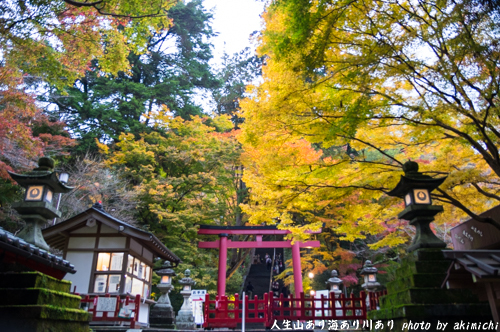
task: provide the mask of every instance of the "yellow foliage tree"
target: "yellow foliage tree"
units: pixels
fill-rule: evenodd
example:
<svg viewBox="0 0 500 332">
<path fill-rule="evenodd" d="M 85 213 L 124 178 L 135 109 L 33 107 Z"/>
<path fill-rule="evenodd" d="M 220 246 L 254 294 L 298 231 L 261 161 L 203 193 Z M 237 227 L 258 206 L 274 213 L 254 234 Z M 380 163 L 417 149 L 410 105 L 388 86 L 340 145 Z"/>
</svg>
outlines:
<svg viewBox="0 0 500 332">
<path fill-rule="evenodd" d="M 432 175 L 448 174 L 447 180 L 433 195 L 434 203 L 444 203 L 446 211 L 437 217 L 436 226 L 443 229 L 469 216 L 481 221 L 495 224 L 493 220 L 477 215 L 500 201 L 499 109 L 500 77 L 499 27 L 490 8 L 464 1 L 308 1 L 293 0 L 271 2 L 264 16 L 266 27 L 261 36 L 259 54 L 266 57 L 262 84 L 249 89 L 251 97 L 241 103 L 244 122 L 240 138 L 244 148 L 245 180 L 251 188 L 251 202 L 244 207 L 253 223 L 280 220 L 280 226 L 292 229 L 294 238 L 302 241 L 306 236 L 304 228 L 317 228 L 323 223 L 347 241 L 370 238 L 372 248 L 398 245 L 408 240 L 408 226 L 395 218 L 402 207 L 401 200 L 386 196 L 399 180 L 403 163 L 408 160 L 420 162 L 422 172 Z"/>
<path fill-rule="evenodd" d="M 170 116 L 167 108 L 150 116 L 150 123 L 154 124 L 153 132 L 141 134 L 138 139 L 131 133 L 121 135 L 115 151 L 110 151 L 104 144 L 99 144 L 103 152 L 109 154 L 106 162 L 109 166 L 117 169 L 129 183 L 133 185 L 139 201 L 136 208 L 139 225 L 147 228 L 178 255 L 182 261 L 181 269 L 197 267 L 192 276 L 204 287 L 215 289 L 217 269 L 217 250 L 198 249 L 198 242 L 202 239 L 197 235 L 198 225 L 232 226 L 237 218 L 237 191 L 239 179 L 236 173 L 236 168 L 239 164 L 240 149 L 233 132 L 217 132 L 215 128 L 224 131 L 234 127 L 228 116 L 209 118 L 194 117 L 190 120 Z M 235 282 L 232 291 L 237 291 L 238 286 Z M 241 278 L 240 274 L 236 273 L 234 278 Z"/>
</svg>

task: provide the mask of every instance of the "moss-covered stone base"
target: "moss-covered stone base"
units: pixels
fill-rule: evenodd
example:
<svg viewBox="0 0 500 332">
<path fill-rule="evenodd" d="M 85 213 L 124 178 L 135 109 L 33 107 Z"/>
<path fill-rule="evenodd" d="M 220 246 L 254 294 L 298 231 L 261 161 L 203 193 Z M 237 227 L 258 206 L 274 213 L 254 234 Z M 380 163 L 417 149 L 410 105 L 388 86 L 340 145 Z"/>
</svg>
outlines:
<svg viewBox="0 0 500 332">
<path fill-rule="evenodd" d="M 0 273 L 0 287 L 5 288 L 42 288 L 68 293 L 70 292 L 71 282 L 64 280 L 59 280 L 57 279 L 39 272 L 23 272 L 21 273 L 8 272 L 4 273 Z"/>
<path fill-rule="evenodd" d="M 5 332 L 90 332 L 88 325 L 85 326 L 78 322 L 64 321 L 40 320 L 27 320 L 17 321 L 11 320 L 3 321 L 2 319 L 2 331 Z"/>
<path fill-rule="evenodd" d="M 382 319 L 405 318 L 418 319 L 423 320 L 431 318 L 450 317 L 458 317 L 471 316 L 489 319 L 491 315 L 489 305 L 486 303 L 478 303 L 474 304 L 411 304 L 396 306 L 388 308 L 382 308 L 379 310 L 370 312 L 370 319 Z"/>
<path fill-rule="evenodd" d="M 54 306 L 70 308 L 79 308 L 82 297 L 58 291 L 55 291 L 43 288 L 28 288 L 24 289 L 6 288 L 0 288 L 0 306 L 13 305 L 28 305 L 32 304 L 37 305 L 50 304 Z"/>
<path fill-rule="evenodd" d="M 0 307 L 0 316 L 4 319 L 8 319 L 12 317 L 18 318 L 23 320 L 30 319 L 64 320 L 79 322 L 88 322 L 88 313 L 84 310 L 73 308 L 58 307 L 50 305 L 25 305 L 21 306 L 10 306 Z"/>
<path fill-rule="evenodd" d="M 451 262 L 445 259 L 440 249 L 419 249 L 409 254 L 396 271 L 396 279 L 387 285 L 388 294 L 380 298 L 380 310 L 368 312 L 368 319 L 376 321 L 380 319 L 384 326 L 380 331 L 446 331 L 465 330 L 464 324 L 472 329 L 470 323 L 481 324 L 492 322 L 491 311 L 488 303 L 480 303 L 475 296 L 467 290 L 448 290 L 440 288 Z"/>
<path fill-rule="evenodd" d="M 1 331 L 11 332 L 67 332 L 88 332 L 90 315 L 84 310 L 79 309 L 81 297 L 69 293 L 71 283 L 53 278 L 38 272 L 21 272 L 19 273 L 0 273 L 0 317 Z"/>
</svg>

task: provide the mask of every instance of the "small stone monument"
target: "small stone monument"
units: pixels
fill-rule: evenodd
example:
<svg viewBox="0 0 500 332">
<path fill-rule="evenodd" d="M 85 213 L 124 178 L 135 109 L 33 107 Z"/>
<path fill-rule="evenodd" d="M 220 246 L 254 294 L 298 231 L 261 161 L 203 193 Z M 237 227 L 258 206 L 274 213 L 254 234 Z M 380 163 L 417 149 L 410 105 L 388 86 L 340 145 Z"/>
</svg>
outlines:
<svg viewBox="0 0 500 332">
<path fill-rule="evenodd" d="M 175 314 L 168 295 L 172 288 L 172 277 L 176 275 L 169 261 L 165 261 L 161 267 L 155 271 L 161 278 L 161 279 L 157 286 L 161 293 L 161 295 L 156 304 L 151 308 L 149 320 L 151 327 L 175 329 Z"/>
<path fill-rule="evenodd" d="M 194 319 L 194 315 L 190 303 L 190 299 L 192 288 L 196 283 L 190 276 L 190 271 L 188 268 L 184 273 L 185 277 L 178 282 L 182 285 L 181 295 L 183 296 L 184 300 L 183 304 L 180 309 L 176 318 L 176 323 L 177 329 L 182 330 L 196 330 L 196 325 Z"/>
<path fill-rule="evenodd" d="M 331 278 L 328 279 L 325 283 L 328 285 L 330 293 L 334 293 L 335 297 L 339 297 L 339 295 L 343 293 L 340 289 L 340 285 L 342 284 L 342 280 L 338 277 L 338 273 L 336 270 L 332 270 L 331 273 Z"/>
<path fill-rule="evenodd" d="M 363 268 L 360 274 L 363 278 L 364 282 L 361 286 L 367 293 L 370 292 L 374 292 L 381 285 L 377 282 L 377 278 L 378 268 L 374 267 L 371 261 L 367 260 L 364 264 Z"/>
<path fill-rule="evenodd" d="M 342 284 L 342 280 L 338 277 L 338 273 L 336 270 L 332 270 L 331 274 L 331 278 L 329 278 L 326 282 L 329 288 L 330 295 L 330 297 L 333 292 L 335 298 L 339 298 L 342 293 L 341 289 L 340 291 L 340 287 Z M 337 308 L 341 308 L 341 305 L 339 301 L 335 301 L 335 307 Z M 341 316 L 342 314 L 342 310 L 336 310 L 336 315 Z"/>
<path fill-rule="evenodd" d="M 370 300 L 370 292 L 375 292 L 380 285 L 377 281 L 377 277 L 378 269 L 374 266 L 370 260 L 366 260 L 364 264 L 363 268 L 360 273 L 364 280 L 364 282 L 361 286 L 366 292 L 366 297 L 365 301 L 368 310 L 373 310 L 377 309 L 374 303 L 374 307 L 371 307 L 372 304 Z"/>
</svg>

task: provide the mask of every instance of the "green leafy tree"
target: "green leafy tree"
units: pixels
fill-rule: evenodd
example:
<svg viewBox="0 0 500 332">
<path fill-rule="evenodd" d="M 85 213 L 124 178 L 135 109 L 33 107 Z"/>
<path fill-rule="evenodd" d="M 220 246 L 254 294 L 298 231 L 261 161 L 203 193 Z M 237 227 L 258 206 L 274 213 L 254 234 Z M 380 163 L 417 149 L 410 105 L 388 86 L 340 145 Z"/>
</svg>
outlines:
<svg viewBox="0 0 500 332">
<path fill-rule="evenodd" d="M 56 85 L 60 87 L 74 82 L 77 77 L 83 74 L 92 59 L 99 59 L 103 73 L 114 73 L 128 68 L 126 57 L 130 50 L 139 50 L 144 48 L 151 33 L 166 28 L 171 24 L 166 12 L 174 3 L 170 1 L 155 0 L 145 3 L 134 0 L 100 0 L 96 1 L 50 0 L 33 1 L 27 0 L 9 0 L 0 2 L 0 16 L 2 23 L 0 30 L 0 46 L 3 60 L 12 68 L 36 79 Z"/>
<path fill-rule="evenodd" d="M 101 74 L 107 74 L 129 69 L 125 57 L 131 50 L 142 50 L 150 33 L 171 24 L 165 12 L 172 5 L 169 1 L 155 0 L 140 5 L 134 0 L 100 0 L 89 2 L 54 0 L 7 0 L 0 2 L 0 183 L 0 203 L 4 221 L 15 220 L 15 216 L 9 208 L 8 203 L 13 200 L 21 199 L 18 187 L 12 184 L 6 170 L 12 170 L 20 172 L 35 168 L 37 158 L 44 155 L 58 158 L 66 153 L 74 143 L 64 129 L 64 124 L 57 118 L 45 116 L 36 101 L 36 94 L 47 84 L 59 87 L 72 84 L 76 78 L 83 74 L 93 59 L 98 59 L 101 64 Z M 9 230 L 17 230 L 19 225 L 13 222 Z"/>
<path fill-rule="evenodd" d="M 239 101 L 246 96 L 246 86 L 251 83 L 257 81 L 260 77 L 261 73 L 262 59 L 251 52 L 249 48 L 245 48 L 244 50 L 231 56 L 224 54 L 222 63 L 217 72 L 216 76 L 220 83 L 219 86 L 211 91 L 213 100 L 214 114 L 219 115 L 227 115 L 231 117 L 235 129 L 239 129 L 239 127 L 244 120 L 239 114 L 240 108 Z M 244 226 L 245 218 L 239 206 L 239 205 L 247 200 L 248 190 L 241 178 L 244 168 L 241 166 L 235 166 L 235 172 L 238 176 L 236 183 L 236 200 L 234 226 Z M 246 250 L 234 248 L 230 250 L 230 266 L 227 275 L 229 279 L 240 268 L 247 258 L 251 251 L 247 249 Z M 244 240 L 249 238 L 235 235 L 233 240 Z"/>
<path fill-rule="evenodd" d="M 80 141 L 79 151 L 96 150 L 95 139 L 108 143 L 116 141 L 123 131 L 137 135 L 148 131 L 151 124 L 148 116 L 166 104 L 174 116 L 180 116 L 186 119 L 191 115 L 202 115 L 201 107 L 195 104 L 192 97 L 196 89 L 211 89 L 218 83 L 211 73 L 208 61 L 212 57 L 209 41 L 213 34 L 209 22 L 212 16 L 203 8 L 201 0 L 187 3 L 180 2 L 168 11 L 173 23 L 171 27 L 154 32 L 147 42 L 147 53 L 130 52 L 128 56 L 130 71 L 123 71 L 113 76 L 101 76 L 102 66 L 100 61 L 94 61 L 92 68 L 71 87 L 63 91 L 54 89 L 46 100 L 55 106 L 55 110 L 50 110 L 51 114 L 65 120 L 70 130 Z"/>
<path fill-rule="evenodd" d="M 180 117 L 173 118 L 164 111 L 152 118 L 155 124 L 154 131 L 142 134 L 138 140 L 131 134 L 122 134 L 117 144 L 118 150 L 111 152 L 107 161 L 108 165 L 118 168 L 139 194 L 139 203 L 137 207 L 139 214 L 139 223 L 150 230 L 182 259 L 181 271 L 188 266 L 200 284 L 213 289 L 215 285 L 218 261 L 216 251 L 197 249 L 197 226 L 205 224 L 214 225 L 230 225 L 235 218 L 236 196 L 234 166 L 239 164 L 239 146 L 232 133 L 222 133 L 214 131 L 216 127 L 207 125 L 208 120 L 196 116 L 191 120 L 184 120 Z M 219 128 L 230 129 L 232 124 L 227 117 L 211 119 Z M 107 146 L 100 145 L 105 151 L 109 151 Z"/>
<path fill-rule="evenodd" d="M 246 89 L 247 85 L 254 83 L 261 77 L 262 58 L 254 55 L 248 47 L 243 50 L 230 56 L 224 53 L 221 66 L 217 73 L 217 77 L 221 85 L 217 88 L 212 90 L 212 96 L 214 100 L 214 104 L 215 108 L 214 113 L 220 115 L 225 114 L 230 115 L 236 129 L 245 120 L 238 115 L 240 109 L 240 100 L 246 96 Z"/>
</svg>

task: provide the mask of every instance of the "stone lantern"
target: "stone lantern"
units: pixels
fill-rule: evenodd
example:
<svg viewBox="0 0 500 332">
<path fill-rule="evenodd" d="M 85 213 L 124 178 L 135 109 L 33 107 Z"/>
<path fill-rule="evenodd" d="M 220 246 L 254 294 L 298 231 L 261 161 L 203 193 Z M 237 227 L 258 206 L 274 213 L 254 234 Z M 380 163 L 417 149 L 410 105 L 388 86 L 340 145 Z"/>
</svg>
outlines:
<svg viewBox="0 0 500 332">
<path fill-rule="evenodd" d="M 367 260 L 364 265 L 362 270 L 360 274 L 364 279 L 364 284 L 362 284 L 362 288 L 363 288 L 368 292 L 372 292 L 376 290 L 380 285 L 377 281 L 377 277 L 378 269 L 374 267 L 370 260 Z"/>
<path fill-rule="evenodd" d="M 431 192 L 444 182 L 447 177 L 437 178 L 433 178 L 418 171 L 418 163 L 411 161 L 407 161 L 403 166 L 404 175 L 394 189 L 388 193 L 388 195 L 403 198 L 405 203 L 406 208 L 398 214 L 398 218 L 402 219 L 409 220 L 411 225 L 416 226 L 416 235 L 412 244 L 407 250 L 409 252 L 422 248 L 445 248 L 446 244 L 437 237 L 430 228 L 430 223 L 434 220 L 434 216 L 443 211 L 443 206 L 432 205 L 432 201 L 430 196 Z"/>
<path fill-rule="evenodd" d="M 172 288 L 172 278 L 177 275 L 172 268 L 169 261 L 165 261 L 163 265 L 158 269 L 155 270 L 156 274 L 160 276 L 160 281 L 156 286 L 160 290 L 161 294 L 157 302 L 150 311 L 150 325 L 153 327 L 175 329 L 175 314 L 168 295 Z"/>
<path fill-rule="evenodd" d="M 184 301 L 180 309 L 176 318 L 176 323 L 177 329 L 182 330 L 192 330 L 196 329 L 196 325 L 194 321 L 194 317 L 192 307 L 191 309 L 190 296 L 192 291 L 192 287 L 197 283 L 190 277 L 190 271 L 188 268 L 184 273 L 185 277 L 178 282 L 181 284 L 182 288 L 181 292 L 180 292 L 184 299 Z"/>
<path fill-rule="evenodd" d="M 338 279 L 338 274 L 336 270 L 332 270 L 331 274 L 331 278 L 329 278 L 326 282 L 329 288 L 330 296 L 330 298 L 332 293 L 333 293 L 335 298 L 339 298 L 342 293 L 340 289 L 341 283 L 342 285 L 342 281 L 339 277 Z M 332 305 L 336 308 L 341 308 L 341 305 L 339 301 L 335 301 Z M 341 316 L 342 314 L 342 310 L 336 310 L 336 315 Z M 329 316 L 330 312 L 328 312 Z"/>
<path fill-rule="evenodd" d="M 326 282 L 327 286 L 328 285 L 330 293 L 334 293 L 335 295 L 335 297 L 337 297 L 343 292 L 340 290 L 340 286 L 342 283 L 342 281 L 339 277 L 338 279 L 338 274 L 336 270 L 332 270 L 331 274 L 331 278 L 329 278 Z"/>
<path fill-rule="evenodd" d="M 23 175 L 10 172 L 8 173 L 14 181 L 27 190 L 23 202 L 12 203 L 12 206 L 21 216 L 26 223 L 26 227 L 20 232 L 18 236 L 27 242 L 35 245 L 42 249 L 49 250 L 49 247 L 43 237 L 41 230 L 43 225 L 50 219 L 56 218 L 62 215 L 54 205 L 54 193 L 66 193 L 74 189 L 65 185 L 63 182 L 68 180 L 66 175 L 62 181 L 53 170 L 54 166 L 54 159 L 43 157 L 37 162 L 39 167 Z"/>
</svg>

